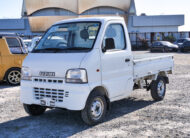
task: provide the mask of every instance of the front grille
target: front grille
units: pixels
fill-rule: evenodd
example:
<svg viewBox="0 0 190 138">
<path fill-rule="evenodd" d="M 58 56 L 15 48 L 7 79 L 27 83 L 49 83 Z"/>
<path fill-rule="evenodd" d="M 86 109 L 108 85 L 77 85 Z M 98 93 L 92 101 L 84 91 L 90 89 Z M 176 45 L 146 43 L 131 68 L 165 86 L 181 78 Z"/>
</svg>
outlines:
<svg viewBox="0 0 190 138">
<path fill-rule="evenodd" d="M 58 102 L 63 102 L 64 98 L 65 97 L 69 97 L 69 92 L 64 92 L 64 90 L 56 89 L 40 88 L 36 88 L 35 86 L 34 91 L 34 95 L 36 100 L 39 100 L 45 98 L 51 98 L 53 101 Z"/>
<path fill-rule="evenodd" d="M 60 79 L 55 79 L 51 78 L 53 79 L 47 78 L 34 78 L 33 81 L 35 82 L 48 83 L 55 83 L 62 84 L 64 81 Z"/>
</svg>

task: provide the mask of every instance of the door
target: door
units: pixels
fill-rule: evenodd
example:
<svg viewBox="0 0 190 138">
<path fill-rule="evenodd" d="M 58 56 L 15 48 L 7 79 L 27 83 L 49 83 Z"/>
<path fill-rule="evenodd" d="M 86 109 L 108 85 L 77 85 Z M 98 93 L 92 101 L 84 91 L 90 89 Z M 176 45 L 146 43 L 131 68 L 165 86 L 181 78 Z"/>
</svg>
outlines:
<svg viewBox="0 0 190 138">
<path fill-rule="evenodd" d="M 123 26 L 123 24 L 110 23 L 107 27 L 104 35 L 102 47 L 103 51 L 101 56 L 102 66 L 102 83 L 104 87 L 108 90 L 110 98 L 113 99 L 117 99 L 117 97 L 119 97 L 127 95 L 132 91 L 133 83 L 133 67 L 131 51 L 127 46 L 127 40 L 125 36 L 125 32 L 127 32 Z"/>
</svg>

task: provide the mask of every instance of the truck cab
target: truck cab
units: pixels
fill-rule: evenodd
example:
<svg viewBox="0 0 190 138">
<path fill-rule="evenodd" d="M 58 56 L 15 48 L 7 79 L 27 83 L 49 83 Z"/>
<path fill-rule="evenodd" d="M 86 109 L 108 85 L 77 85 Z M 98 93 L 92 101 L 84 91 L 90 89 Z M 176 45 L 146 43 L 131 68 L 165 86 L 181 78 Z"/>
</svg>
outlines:
<svg viewBox="0 0 190 138">
<path fill-rule="evenodd" d="M 135 83 L 139 88 L 142 86 L 142 82 L 149 79 L 155 81 L 154 92 L 153 98 L 156 100 L 161 100 L 164 98 L 167 79 L 167 74 L 173 69 L 173 57 L 158 57 L 154 60 L 163 60 L 167 58 L 166 65 L 159 68 L 159 65 L 153 70 L 149 70 L 147 65 L 147 73 L 145 70 L 142 75 L 139 72 L 139 66 L 146 66 L 138 59 L 135 63 L 134 57 L 131 51 L 131 46 L 126 25 L 124 19 L 120 17 L 93 17 L 89 18 L 80 18 L 67 20 L 56 23 L 51 27 L 41 39 L 39 43 L 27 57 L 24 61 L 22 70 L 21 93 L 21 101 L 24 105 L 24 108 L 27 113 L 31 115 L 39 115 L 45 112 L 46 108 L 62 108 L 77 111 L 81 111 L 81 117 L 87 124 L 92 125 L 99 123 L 104 119 L 107 111 L 110 107 L 111 102 L 123 99 L 129 96 L 133 90 Z M 152 59 L 148 58 L 144 62 L 152 68 Z M 147 84 L 147 89 L 151 87 L 151 86 Z M 160 62 L 158 64 L 165 64 L 166 63 Z M 156 87 L 160 87 L 158 92 Z M 138 66 L 134 67 L 136 63 Z"/>
</svg>

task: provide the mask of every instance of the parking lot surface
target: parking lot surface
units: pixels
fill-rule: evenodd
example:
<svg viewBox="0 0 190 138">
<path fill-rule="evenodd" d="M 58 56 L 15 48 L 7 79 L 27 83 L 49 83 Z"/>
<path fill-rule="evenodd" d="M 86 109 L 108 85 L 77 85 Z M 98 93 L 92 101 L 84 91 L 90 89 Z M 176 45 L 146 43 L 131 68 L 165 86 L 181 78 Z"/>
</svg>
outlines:
<svg viewBox="0 0 190 138">
<path fill-rule="evenodd" d="M 36 117 L 29 117 L 25 112 L 22 105 L 19 100 L 19 87 L 11 87 L 2 82 L 0 85 L 0 137 L 74 137 L 149 137 L 190 137 L 190 53 L 183 54 L 179 53 L 173 53 L 175 58 L 175 68 L 173 74 L 169 76 L 170 80 L 170 83 L 167 87 L 166 97 L 163 101 L 157 102 L 153 101 L 150 95 L 150 93 L 145 90 L 135 90 L 130 97 L 120 101 L 112 103 L 110 112 L 109 112 L 104 123 L 91 127 L 87 126 L 80 120 L 79 113 L 77 112 L 66 111 L 59 109 L 48 110 L 44 115 Z M 134 52 L 137 53 L 145 53 L 150 54 L 147 52 Z"/>
</svg>

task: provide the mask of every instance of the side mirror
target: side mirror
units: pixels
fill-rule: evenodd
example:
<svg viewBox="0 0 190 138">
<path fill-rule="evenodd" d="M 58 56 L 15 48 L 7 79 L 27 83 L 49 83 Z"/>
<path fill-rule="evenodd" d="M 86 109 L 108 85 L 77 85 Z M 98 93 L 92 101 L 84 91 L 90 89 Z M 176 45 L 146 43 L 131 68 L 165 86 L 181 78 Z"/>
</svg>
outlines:
<svg viewBox="0 0 190 138">
<path fill-rule="evenodd" d="M 105 40 L 105 46 L 102 50 L 103 52 L 107 52 L 105 51 L 109 50 L 115 49 L 115 43 L 113 38 L 108 38 L 106 39 Z"/>
<path fill-rule="evenodd" d="M 36 41 L 36 44 L 37 46 L 40 41 L 40 39 Z"/>
<path fill-rule="evenodd" d="M 102 52 L 105 53 L 106 51 L 106 49 L 103 45 L 102 50 Z"/>
</svg>

